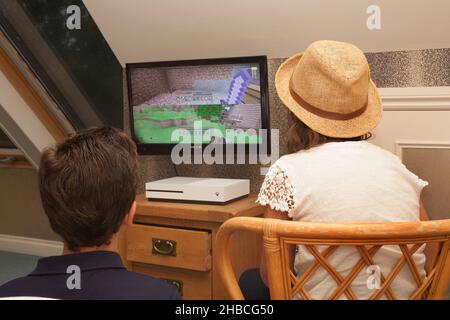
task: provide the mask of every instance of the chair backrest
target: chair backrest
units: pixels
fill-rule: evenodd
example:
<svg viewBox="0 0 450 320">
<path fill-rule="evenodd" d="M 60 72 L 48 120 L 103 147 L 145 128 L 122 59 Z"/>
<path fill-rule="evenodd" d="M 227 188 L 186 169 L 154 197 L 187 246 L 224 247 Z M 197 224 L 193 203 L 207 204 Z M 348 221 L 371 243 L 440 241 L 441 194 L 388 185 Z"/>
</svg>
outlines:
<svg viewBox="0 0 450 320">
<path fill-rule="evenodd" d="M 303 287 L 319 268 L 326 270 L 336 282 L 337 288 L 328 299 L 337 299 L 343 294 L 349 299 L 357 299 L 351 288 L 352 282 L 364 267 L 374 265 L 373 256 L 384 246 L 398 246 L 402 255 L 387 275 L 381 274 L 379 289 L 375 289 L 369 299 L 378 299 L 384 296 L 394 300 L 396 297 L 390 286 L 400 271 L 407 266 L 417 286 L 409 299 L 443 299 L 447 291 L 450 278 L 450 220 L 414 222 L 346 223 L 320 223 L 244 217 L 227 220 L 221 227 L 217 236 L 216 248 L 218 255 L 217 264 L 224 284 L 232 299 L 244 299 L 233 270 L 229 249 L 230 237 L 236 231 L 249 231 L 261 234 L 263 238 L 263 249 L 266 255 L 268 283 L 272 299 L 292 299 L 298 294 L 304 299 L 310 299 L 311 295 Z M 358 250 L 360 258 L 349 273 L 343 276 L 326 260 L 336 249 L 344 246 L 352 246 Z M 288 248 L 292 245 L 303 245 L 316 258 L 303 274 L 295 275 L 290 269 Z M 438 243 L 439 252 L 426 277 L 420 277 L 413 255 L 422 245 L 429 243 Z M 318 250 L 319 246 L 326 249 Z"/>
</svg>

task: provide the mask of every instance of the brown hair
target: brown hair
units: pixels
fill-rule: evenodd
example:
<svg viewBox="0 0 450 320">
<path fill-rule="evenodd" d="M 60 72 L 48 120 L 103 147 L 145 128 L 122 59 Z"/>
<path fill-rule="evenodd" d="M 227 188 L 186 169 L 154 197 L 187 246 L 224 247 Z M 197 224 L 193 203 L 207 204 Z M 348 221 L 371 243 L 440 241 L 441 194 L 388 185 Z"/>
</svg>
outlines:
<svg viewBox="0 0 450 320">
<path fill-rule="evenodd" d="M 42 155 L 39 172 L 40 195 L 45 212 L 49 219 L 52 229 L 63 238 L 70 250 L 76 251 L 81 247 L 89 247 L 109 244 L 113 234 L 117 232 L 135 200 L 137 181 L 137 156 L 135 143 L 124 133 L 117 129 L 109 127 L 103 127 L 84 130 L 52 148 L 47 149 Z"/>
<path fill-rule="evenodd" d="M 316 146 L 330 142 L 358 141 L 370 139 L 373 136 L 370 132 L 364 135 L 355 137 L 347 138 L 334 138 L 323 135 L 315 131 L 310 128 L 300 120 L 292 113 L 290 113 L 293 123 L 288 131 L 288 140 L 287 145 L 289 153 L 293 153 L 297 152 L 301 150 L 306 150 Z"/>
</svg>

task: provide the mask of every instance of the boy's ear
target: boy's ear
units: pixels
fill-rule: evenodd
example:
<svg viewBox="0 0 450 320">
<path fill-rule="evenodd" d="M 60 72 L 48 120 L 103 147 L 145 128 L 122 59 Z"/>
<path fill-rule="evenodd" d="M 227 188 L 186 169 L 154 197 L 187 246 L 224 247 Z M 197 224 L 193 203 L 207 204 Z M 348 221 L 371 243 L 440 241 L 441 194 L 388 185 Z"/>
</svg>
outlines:
<svg viewBox="0 0 450 320">
<path fill-rule="evenodd" d="M 125 217 L 123 223 L 124 224 L 128 226 L 132 225 L 136 211 L 136 207 L 137 205 L 136 201 L 134 201 L 128 213 Z"/>
</svg>

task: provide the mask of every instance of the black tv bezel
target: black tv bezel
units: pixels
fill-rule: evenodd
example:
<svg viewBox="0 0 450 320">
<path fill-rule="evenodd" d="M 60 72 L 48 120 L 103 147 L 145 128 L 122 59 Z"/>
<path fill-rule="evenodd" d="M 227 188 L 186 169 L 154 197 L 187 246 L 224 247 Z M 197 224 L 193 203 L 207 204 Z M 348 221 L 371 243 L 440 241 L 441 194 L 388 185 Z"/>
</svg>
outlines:
<svg viewBox="0 0 450 320">
<path fill-rule="evenodd" d="M 269 104 L 268 69 L 267 56 L 262 55 L 260 56 L 230 57 L 226 58 L 216 58 L 188 60 L 164 61 L 152 62 L 130 63 L 126 63 L 126 70 L 129 111 L 129 119 L 132 138 L 135 142 L 137 146 L 138 154 L 143 155 L 162 155 L 171 154 L 172 148 L 177 144 L 145 144 L 139 142 L 135 135 L 133 116 L 133 108 L 131 78 L 131 70 L 138 68 L 176 67 L 188 66 L 207 65 L 234 64 L 242 64 L 255 63 L 259 64 L 260 76 L 261 104 L 261 129 L 267 129 L 266 141 L 263 141 L 262 144 L 257 144 L 257 148 L 250 148 L 250 144 L 244 144 L 246 154 L 250 153 L 250 151 L 256 149 L 258 153 L 261 145 L 267 145 L 267 154 L 271 153 L 270 119 Z M 239 144 L 232 144 L 234 147 L 235 155 L 239 147 Z M 198 145 L 191 144 L 190 146 L 192 153 Z M 202 151 L 209 144 L 201 144 Z M 226 153 L 227 145 L 224 143 L 223 152 Z"/>
</svg>

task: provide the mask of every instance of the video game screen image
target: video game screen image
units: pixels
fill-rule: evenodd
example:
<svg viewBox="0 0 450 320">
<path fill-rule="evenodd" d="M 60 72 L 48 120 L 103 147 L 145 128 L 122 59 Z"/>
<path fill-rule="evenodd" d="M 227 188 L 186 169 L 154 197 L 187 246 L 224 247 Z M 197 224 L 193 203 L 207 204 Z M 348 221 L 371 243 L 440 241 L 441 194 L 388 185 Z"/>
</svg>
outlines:
<svg viewBox="0 0 450 320">
<path fill-rule="evenodd" d="M 257 130 L 261 129 L 261 97 L 259 64 L 230 64 L 136 68 L 131 69 L 129 76 L 131 87 L 132 117 L 135 137 L 138 143 L 147 144 L 171 144 L 180 142 L 172 140 L 172 134 L 175 129 L 184 129 L 192 135 L 200 135 L 201 143 L 206 144 L 211 142 L 211 137 L 203 133 L 209 129 L 217 129 L 225 136 L 228 129 L 234 129 L 232 140 L 225 138 L 226 143 L 237 143 L 256 144 L 262 142 Z"/>
</svg>

